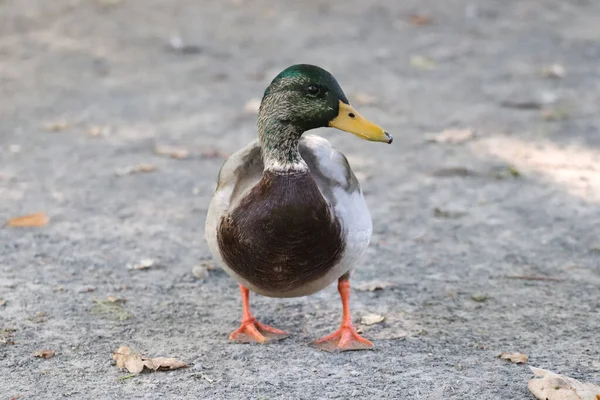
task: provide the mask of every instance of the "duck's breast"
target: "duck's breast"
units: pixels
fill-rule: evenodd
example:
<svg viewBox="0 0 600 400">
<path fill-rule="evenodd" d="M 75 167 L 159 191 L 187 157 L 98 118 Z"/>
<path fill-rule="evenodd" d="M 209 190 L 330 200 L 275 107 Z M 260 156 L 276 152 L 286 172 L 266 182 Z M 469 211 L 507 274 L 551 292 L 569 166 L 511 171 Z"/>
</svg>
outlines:
<svg viewBox="0 0 600 400">
<path fill-rule="evenodd" d="M 218 243 L 221 255 L 228 268 L 244 283 L 259 293 L 270 296 L 284 297 L 308 294 L 313 291 L 314 283 L 319 282 L 339 265 L 344 256 L 346 234 L 340 222 L 332 212 L 330 205 L 325 199 L 310 172 L 301 172 L 286 174 L 277 174 L 266 171 L 259 183 L 252 188 L 229 214 L 223 216 L 217 234 Z"/>
</svg>

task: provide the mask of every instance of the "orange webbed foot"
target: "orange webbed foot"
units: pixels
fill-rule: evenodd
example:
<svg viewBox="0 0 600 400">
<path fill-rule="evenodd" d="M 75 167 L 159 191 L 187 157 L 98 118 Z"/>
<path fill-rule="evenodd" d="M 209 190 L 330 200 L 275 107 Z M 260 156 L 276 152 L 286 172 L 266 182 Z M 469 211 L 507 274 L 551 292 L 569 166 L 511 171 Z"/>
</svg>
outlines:
<svg viewBox="0 0 600 400">
<path fill-rule="evenodd" d="M 255 319 L 253 318 L 246 321 L 243 321 L 240 327 L 229 335 L 229 339 L 234 342 L 241 343 L 266 343 L 272 341 L 278 341 L 286 338 L 289 336 L 287 332 L 260 323 Z"/>
<path fill-rule="evenodd" d="M 358 334 L 352 325 L 342 325 L 337 331 L 312 343 L 312 346 L 324 351 L 330 352 L 360 350 L 367 350 L 373 348 L 373 343 Z"/>
</svg>

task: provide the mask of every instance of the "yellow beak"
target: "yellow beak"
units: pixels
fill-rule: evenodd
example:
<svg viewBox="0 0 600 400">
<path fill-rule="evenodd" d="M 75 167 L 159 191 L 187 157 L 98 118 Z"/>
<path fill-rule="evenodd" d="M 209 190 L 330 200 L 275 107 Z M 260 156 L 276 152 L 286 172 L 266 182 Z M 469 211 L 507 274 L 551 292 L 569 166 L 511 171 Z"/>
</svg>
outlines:
<svg viewBox="0 0 600 400">
<path fill-rule="evenodd" d="M 339 101 L 339 112 L 336 118 L 335 118 L 329 122 L 329 126 L 351 133 L 365 140 L 388 143 L 392 143 L 393 138 L 379 126 L 369 121 L 363 117 L 350 105 Z"/>
</svg>

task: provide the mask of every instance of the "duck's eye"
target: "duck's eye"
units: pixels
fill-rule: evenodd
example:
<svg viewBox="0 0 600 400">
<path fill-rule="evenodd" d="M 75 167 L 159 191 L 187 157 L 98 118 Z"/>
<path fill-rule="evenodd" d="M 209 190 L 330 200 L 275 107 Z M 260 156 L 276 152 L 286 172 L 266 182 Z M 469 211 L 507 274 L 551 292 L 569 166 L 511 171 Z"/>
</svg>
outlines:
<svg viewBox="0 0 600 400">
<path fill-rule="evenodd" d="M 307 89 L 307 93 L 311 96 L 314 97 L 318 96 L 320 93 L 320 89 L 318 86 L 314 85 L 310 85 Z"/>
</svg>

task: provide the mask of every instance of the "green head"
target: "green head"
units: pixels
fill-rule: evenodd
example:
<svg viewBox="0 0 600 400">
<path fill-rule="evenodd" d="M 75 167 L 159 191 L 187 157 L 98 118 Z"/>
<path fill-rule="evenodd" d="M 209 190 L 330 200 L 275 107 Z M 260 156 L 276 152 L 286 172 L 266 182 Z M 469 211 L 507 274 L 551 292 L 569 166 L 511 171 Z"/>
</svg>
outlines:
<svg viewBox="0 0 600 400">
<path fill-rule="evenodd" d="M 260 107 L 258 124 L 260 137 L 267 154 L 271 153 L 282 162 L 297 162 L 298 152 L 291 149 L 296 145 L 303 132 L 320 127 L 334 127 L 354 134 L 367 140 L 391 143 L 393 138 L 381 128 L 365 119 L 352 107 L 337 81 L 330 73 L 319 67 L 306 64 L 299 64 L 288 67 L 276 76 L 265 91 Z"/>
<path fill-rule="evenodd" d="M 346 104 L 349 103 L 343 91 L 334 77 L 328 72 L 319 67 L 305 64 L 299 64 L 287 68 L 276 76 L 266 90 L 263 99 L 263 106 L 269 106 L 270 112 L 276 114 L 277 118 L 292 124 L 304 131 L 321 127 L 326 127 L 338 114 L 340 101 Z"/>
</svg>

